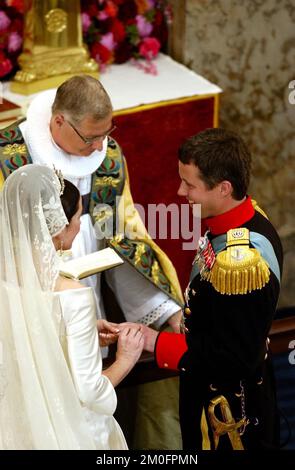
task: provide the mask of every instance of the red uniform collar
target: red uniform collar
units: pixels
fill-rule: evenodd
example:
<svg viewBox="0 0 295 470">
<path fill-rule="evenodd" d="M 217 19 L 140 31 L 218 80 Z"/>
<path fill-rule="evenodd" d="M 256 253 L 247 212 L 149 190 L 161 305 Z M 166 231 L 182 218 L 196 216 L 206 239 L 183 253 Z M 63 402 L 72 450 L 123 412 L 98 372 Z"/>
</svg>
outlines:
<svg viewBox="0 0 295 470">
<path fill-rule="evenodd" d="M 247 196 L 246 200 L 239 205 L 232 209 L 227 212 L 217 216 L 208 218 L 202 220 L 202 234 L 208 229 L 214 235 L 219 235 L 227 232 L 228 230 L 242 226 L 245 222 L 249 221 L 254 215 L 255 211 L 253 207 L 251 197 Z"/>
</svg>

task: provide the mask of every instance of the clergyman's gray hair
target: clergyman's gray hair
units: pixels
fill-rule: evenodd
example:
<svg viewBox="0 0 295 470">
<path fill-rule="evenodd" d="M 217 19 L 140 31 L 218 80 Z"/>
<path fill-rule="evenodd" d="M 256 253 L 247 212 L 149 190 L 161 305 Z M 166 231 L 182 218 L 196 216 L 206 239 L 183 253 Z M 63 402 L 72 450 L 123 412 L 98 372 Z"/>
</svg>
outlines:
<svg viewBox="0 0 295 470">
<path fill-rule="evenodd" d="M 81 75 L 72 77 L 60 85 L 57 91 L 55 99 L 52 108 L 52 114 L 62 113 L 75 124 L 79 124 L 84 117 L 89 116 L 95 120 L 99 120 L 104 118 L 111 114 L 113 110 L 110 98 L 103 86 L 98 80 L 88 75 Z"/>
</svg>

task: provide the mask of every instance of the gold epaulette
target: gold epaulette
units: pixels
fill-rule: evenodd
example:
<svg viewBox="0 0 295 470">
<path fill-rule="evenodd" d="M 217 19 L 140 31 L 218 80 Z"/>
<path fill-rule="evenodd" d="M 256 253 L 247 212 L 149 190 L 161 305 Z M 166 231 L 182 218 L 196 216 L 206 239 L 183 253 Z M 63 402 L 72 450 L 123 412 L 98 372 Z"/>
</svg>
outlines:
<svg viewBox="0 0 295 470">
<path fill-rule="evenodd" d="M 270 272 L 268 264 L 263 258 L 258 250 L 250 247 L 249 230 L 245 228 L 236 228 L 228 231 L 227 236 L 226 249 L 218 254 L 213 267 L 209 273 L 207 278 L 218 292 L 229 295 L 234 294 L 246 294 L 254 290 L 260 289 L 266 285 L 270 277 Z"/>
<path fill-rule="evenodd" d="M 255 200 L 251 198 L 252 205 L 255 211 L 256 211 L 263 215 L 267 220 L 268 218 L 268 217 L 266 213 L 261 209 L 256 200 Z"/>
</svg>

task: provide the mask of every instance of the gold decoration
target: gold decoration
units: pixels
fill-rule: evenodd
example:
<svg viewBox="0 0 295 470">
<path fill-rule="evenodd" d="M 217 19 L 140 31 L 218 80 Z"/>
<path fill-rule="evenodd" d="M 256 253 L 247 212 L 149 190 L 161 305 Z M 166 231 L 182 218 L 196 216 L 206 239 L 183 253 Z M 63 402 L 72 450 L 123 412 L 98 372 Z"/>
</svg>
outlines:
<svg viewBox="0 0 295 470">
<path fill-rule="evenodd" d="M 151 272 L 153 281 L 157 284 L 159 283 L 159 271 L 160 271 L 158 262 L 155 260 L 153 263 L 152 267 L 152 271 Z"/>
<path fill-rule="evenodd" d="M 66 29 L 67 27 L 67 14 L 63 9 L 59 8 L 54 8 L 56 9 L 51 9 L 45 16 L 45 21 L 47 29 L 50 33 L 59 33 Z"/>
<path fill-rule="evenodd" d="M 237 241 L 239 245 L 249 245 L 249 230 L 243 227 L 242 228 L 238 228 L 229 230 L 227 234 L 227 247 L 235 245 L 237 245 Z"/>
<path fill-rule="evenodd" d="M 246 294 L 254 290 L 263 288 L 269 281 L 270 276 L 269 265 L 262 257 L 258 250 L 249 247 L 249 232 L 247 228 L 231 229 L 227 234 L 227 249 L 218 254 L 214 265 L 211 271 L 206 274 L 206 279 L 210 281 L 216 290 L 222 294 Z"/>
<path fill-rule="evenodd" d="M 171 292 L 172 297 L 173 297 L 177 298 L 177 294 L 175 289 L 172 284 L 170 284 Z"/>
<path fill-rule="evenodd" d="M 138 243 L 136 248 L 135 257 L 135 265 L 141 263 L 141 257 L 145 252 L 145 244 L 143 243 Z"/>
<path fill-rule="evenodd" d="M 239 429 L 246 425 L 246 417 L 237 422 L 233 418 L 229 404 L 227 400 L 224 396 L 220 395 L 210 401 L 209 405 L 208 410 L 209 419 L 213 434 L 213 438 L 215 449 L 217 449 L 219 442 L 220 436 L 227 434 L 230 440 L 233 450 L 244 450 L 239 431 Z M 222 417 L 224 421 L 220 421 L 215 414 L 215 407 L 219 405 L 220 406 Z"/>
<path fill-rule="evenodd" d="M 0 172 L 0 191 L 2 190 L 4 183 L 4 177 L 2 172 Z"/>
<path fill-rule="evenodd" d="M 12 156 L 17 154 L 26 155 L 27 153 L 26 145 L 24 144 L 7 144 L 3 149 L 3 154 L 5 155 Z"/>
<path fill-rule="evenodd" d="M 268 219 L 268 217 L 266 213 L 262 210 L 256 201 L 257 200 L 251 199 L 252 205 L 255 211 L 259 212 L 261 214 L 266 218 Z"/>
<path fill-rule="evenodd" d="M 110 177 L 105 176 L 103 177 L 98 178 L 97 183 L 95 186 L 96 187 L 102 187 L 109 186 L 116 187 L 119 185 L 120 181 L 120 179 L 116 178 L 117 179 Z"/>
<path fill-rule="evenodd" d="M 117 159 L 118 157 L 118 150 L 115 148 L 108 147 L 108 157 L 113 159 Z"/>
<path fill-rule="evenodd" d="M 119 245 L 123 239 L 123 237 L 124 239 L 123 234 L 118 234 L 114 236 L 111 243 L 113 245 Z"/>
<path fill-rule="evenodd" d="M 168 257 L 150 237 L 138 212 L 134 210 L 134 222 L 138 228 L 138 233 L 142 234 L 141 238 L 155 253 L 162 269 L 170 284 L 171 288 L 171 293 L 173 288 L 174 298 L 181 307 L 183 304 L 183 297 L 182 292 L 175 269 Z M 130 192 L 129 179 L 127 167 L 125 167 L 126 180 L 124 186 L 120 204 L 118 210 L 119 218 L 125 221 L 125 227 L 127 224 L 127 219 L 126 215 L 125 208 L 126 207 L 134 206 L 133 200 Z"/>
<path fill-rule="evenodd" d="M 55 173 L 59 180 L 60 184 L 60 196 L 63 195 L 65 187 L 65 184 L 64 177 L 61 170 L 56 168 L 53 164 L 53 168 Z M 60 251 L 63 251 L 61 248 Z"/>
<path fill-rule="evenodd" d="M 19 71 L 18 71 L 16 75 L 17 75 L 17 79 L 21 82 L 25 83 L 29 83 L 33 81 L 36 77 L 36 74 L 30 72 L 26 72 L 21 70 Z"/>
<path fill-rule="evenodd" d="M 82 41 L 82 34 L 80 14 L 80 0 L 74 0 L 67 2 L 60 0 L 25 0 L 25 24 L 23 53 L 19 57 L 18 61 L 21 69 L 15 76 L 14 80 L 11 84 L 11 90 L 17 93 L 30 94 L 48 88 L 58 87 L 65 80 L 76 74 L 86 73 L 98 78 L 98 65 L 94 60 L 89 58 L 89 54 Z"/>
<path fill-rule="evenodd" d="M 201 419 L 200 427 L 201 425 L 202 441 L 202 450 L 211 450 L 211 444 L 208 431 L 208 425 L 206 416 L 205 411 L 203 406 L 202 412 Z"/>
<path fill-rule="evenodd" d="M 95 221 L 100 223 L 100 224 L 110 218 L 113 217 L 113 213 L 112 208 L 111 208 L 106 205 L 104 205 L 103 208 L 96 208 L 95 215 Z"/>
</svg>

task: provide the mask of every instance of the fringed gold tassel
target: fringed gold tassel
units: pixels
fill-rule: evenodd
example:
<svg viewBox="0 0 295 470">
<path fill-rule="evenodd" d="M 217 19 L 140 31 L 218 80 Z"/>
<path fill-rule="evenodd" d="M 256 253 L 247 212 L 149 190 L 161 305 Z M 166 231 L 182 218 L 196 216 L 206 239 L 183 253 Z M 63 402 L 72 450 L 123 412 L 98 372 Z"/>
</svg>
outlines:
<svg viewBox="0 0 295 470">
<path fill-rule="evenodd" d="M 246 294 L 254 290 L 260 289 L 266 285 L 269 280 L 270 274 L 269 267 L 267 263 L 256 249 L 253 249 L 246 246 L 240 246 L 236 247 L 230 247 L 217 255 L 215 263 L 211 271 L 208 273 L 207 278 L 218 292 L 229 295 Z"/>
</svg>

